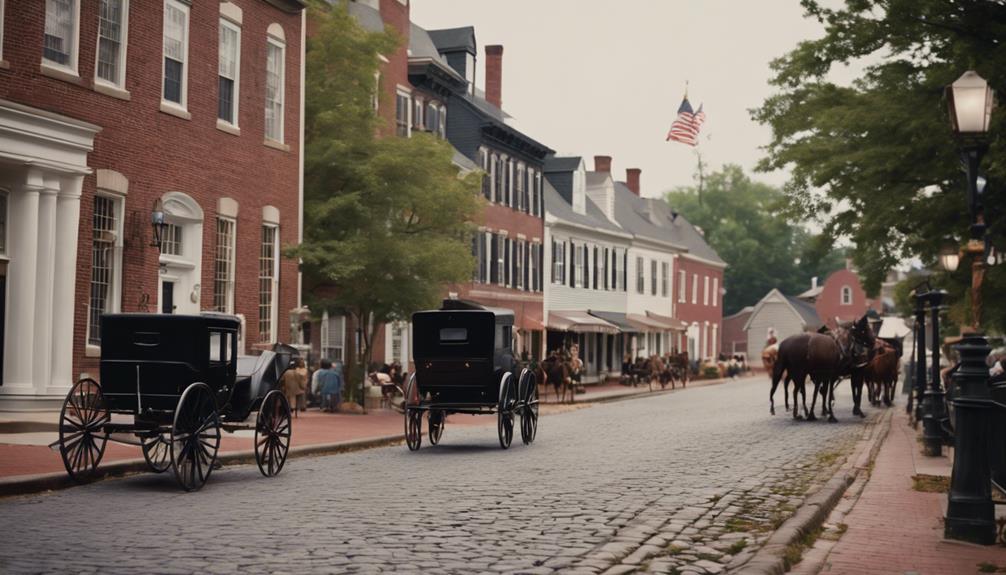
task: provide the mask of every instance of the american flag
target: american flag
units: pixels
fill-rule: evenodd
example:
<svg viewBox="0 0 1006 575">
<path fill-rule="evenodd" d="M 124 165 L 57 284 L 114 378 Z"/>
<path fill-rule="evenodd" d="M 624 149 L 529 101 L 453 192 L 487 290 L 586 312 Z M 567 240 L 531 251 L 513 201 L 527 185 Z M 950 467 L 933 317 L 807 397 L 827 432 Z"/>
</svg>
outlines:
<svg viewBox="0 0 1006 575">
<path fill-rule="evenodd" d="M 705 119 L 705 115 L 701 104 L 697 112 L 694 112 L 686 96 L 679 107 L 677 118 L 672 124 L 666 138 L 666 142 L 672 140 L 692 146 L 696 146 L 698 142 L 697 139 L 700 128 Z"/>
</svg>

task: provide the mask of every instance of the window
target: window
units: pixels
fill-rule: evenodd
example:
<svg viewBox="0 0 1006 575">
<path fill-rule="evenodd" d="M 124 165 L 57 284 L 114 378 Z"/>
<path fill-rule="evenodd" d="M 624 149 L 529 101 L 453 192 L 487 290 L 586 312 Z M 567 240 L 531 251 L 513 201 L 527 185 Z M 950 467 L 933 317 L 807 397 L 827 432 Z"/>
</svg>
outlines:
<svg viewBox="0 0 1006 575">
<path fill-rule="evenodd" d="M 853 297 L 852 290 L 850 286 L 843 286 L 841 289 L 841 305 L 851 305 L 853 302 Z"/>
<path fill-rule="evenodd" d="M 710 280 L 709 276 L 703 276 L 703 306 L 709 306 L 710 284 Z"/>
<path fill-rule="evenodd" d="M 181 225 L 171 223 L 167 223 L 163 231 L 162 235 L 161 254 L 179 256 L 183 256 L 183 230 Z"/>
<path fill-rule="evenodd" d="M 423 116 L 424 108 L 424 104 L 422 99 L 417 97 L 418 98 L 413 99 L 412 116 L 412 125 L 414 129 L 421 130 L 424 128 Z"/>
<path fill-rule="evenodd" d="M 691 304 L 698 304 L 698 274 L 693 274 L 692 277 L 693 278 L 692 285 L 692 293 Z"/>
<path fill-rule="evenodd" d="M 374 81 L 374 90 L 372 94 L 372 107 L 375 112 L 379 110 L 381 94 L 383 93 L 383 83 L 381 73 L 379 72 L 375 72 Z"/>
<path fill-rule="evenodd" d="M 493 157 L 493 177 L 494 184 L 492 201 L 495 202 L 503 203 L 505 197 L 504 186 L 504 178 L 503 173 L 505 165 L 504 157 L 494 154 Z"/>
<path fill-rule="evenodd" d="M 678 302 L 682 303 L 686 302 L 687 298 L 687 273 L 683 270 L 679 270 L 678 291 Z"/>
<path fill-rule="evenodd" d="M 127 0 L 101 0 L 99 6 L 99 18 L 98 41 L 96 76 L 98 80 L 107 82 L 118 87 L 124 86 L 126 25 L 128 9 Z"/>
<path fill-rule="evenodd" d="M 163 100 L 176 104 L 184 108 L 186 106 L 187 74 L 186 68 L 188 45 L 188 28 L 189 6 L 177 0 L 166 0 L 164 12 L 163 47 Z"/>
<path fill-rule="evenodd" d="M 327 311 L 323 312 L 321 330 L 321 351 L 322 357 L 335 361 L 344 361 L 345 316 L 329 316 Z"/>
<path fill-rule="evenodd" d="M 397 322 L 391 325 L 391 356 L 392 362 L 401 360 L 402 355 L 403 333 L 404 332 L 402 323 Z"/>
<path fill-rule="evenodd" d="M 259 342 L 266 343 L 275 341 L 273 319 L 277 296 L 275 287 L 278 261 L 277 254 L 278 247 L 277 236 L 277 227 L 270 225 L 263 225 L 261 243 L 259 263 Z"/>
<path fill-rule="evenodd" d="M 641 257 L 637 257 L 636 260 L 637 282 L 637 293 L 641 294 L 645 293 L 645 278 L 644 259 Z"/>
<path fill-rule="evenodd" d="M 509 207 L 513 207 L 514 203 L 513 198 L 513 191 L 514 185 L 513 181 L 514 169 L 514 163 L 512 159 L 507 158 L 504 170 L 505 183 L 504 187 L 505 191 L 505 198 L 504 203 Z"/>
<path fill-rule="evenodd" d="M 218 119 L 235 126 L 238 122 L 239 79 L 240 63 L 240 28 L 226 19 L 221 19 L 219 30 L 219 48 L 218 81 L 219 88 L 218 101 Z"/>
<path fill-rule="evenodd" d="M 490 158 L 486 148 L 479 148 L 479 164 L 483 171 L 484 172 L 482 180 L 482 194 L 487 199 L 491 199 L 491 189 L 492 185 L 491 176 Z"/>
<path fill-rule="evenodd" d="M 77 52 L 78 30 L 79 6 L 77 0 L 46 0 L 46 8 L 44 34 L 43 61 L 70 69 L 75 73 L 77 68 Z"/>
<path fill-rule="evenodd" d="M 668 262 L 661 262 L 661 297 L 668 297 L 669 291 L 669 271 L 670 267 Z"/>
<path fill-rule="evenodd" d="M 285 62 L 285 47 L 270 37 L 267 42 L 266 83 L 265 114 L 265 137 L 276 142 L 284 142 L 283 125 Z"/>
<path fill-rule="evenodd" d="M 438 135 L 442 138 L 446 138 L 446 125 L 447 109 L 445 105 L 440 105 L 439 110 L 438 119 L 439 123 L 438 128 Z"/>
<path fill-rule="evenodd" d="M 524 164 L 518 163 L 516 167 L 515 198 L 515 207 L 519 210 L 524 210 L 524 192 L 525 188 L 524 184 L 525 172 Z"/>
<path fill-rule="evenodd" d="M 494 235 L 496 247 L 495 245 L 496 263 L 496 279 L 498 284 L 505 286 L 506 284 L 506 244 L 504 236 L 498 234 Z"/>
<path fill-rule="evenodd" d="M 214 271 L 213 302 L 213 310 L 225 313 L 234 313 L 234 276 L 235 254 L 235 221 L 229 218 L 217 218 L 216 249 Z"/>
<path fill-rule="evenodd" d="M 657 260 L 651 260 L 650 278 L 651 280 L 651 295 L 657 295 L 658 276 L 657 273 Z"/>
<path fill-rule="evenodd" d="M 120 201 L 104 195 L 95 195 L 94 200 L 92 243 L 92 262 L 90 288 L 88 328 L 88 345 L 101 345 L 100 320 L 103 314 L 119 311 L 118 296 L 120 282 L 118 270 L 117 248 L 121 221 L 119 214 Z"/>
<path fill-rule="evenodd" d="M 713 277 L 713 287 L 711 296 L 712 296 L 712 307 L 718 307 L 718 302 L 720 293 L 719 292 L 719 277 Z"/>
<path fill-rule="evenodd" d="M 7 220 L 8 192 L 4 190 L 0 189 L 0 256 L 5 256 L 7 253 Z"/>
<path fill-rule="evenodd" d="M 410 112 L 410 97 L 408 92 L 404 92 L 400 90 L 396 96 L 396 134 L 400 137 L 409 137 L 411 133 L 409 120 Z"/>
<path fill-rule="evenodd" d="M 584 271 L 585 261 L 584 263 L 586 246 L 582 245 L 576 245 L 574 253 L 575 276 L 574 283 L 574 287 L 583 287 L 584 283 Z"/>
<path fill-rule="evenodd" d="M 608 288 L 607 264 L 608 254 L 608 248 L 604 248 L 598 250 L 597 257 L 597 282 L 596 289 L 607 290 Z"/>
<path fill-rule="evenodd" d="M 522 240 L 517 240 L 515 243 L 516 259 L 515 264 L 516 276 L 516 280 L 515 284 L 517 289 L 523 290 L 525 286 L 524 281 L 524 272 L 525 268 L 524 264 L 526 251 L 526 243 Z"/>
<path fill-rule="evenodd" d="M 557 242 L 553 239 L 552 246 L 552 282 L 560 284 L 564 283 L 565 273 L 565 257 L 566 251 L 565 242 Z"/>
<path fill-rule="evenodd" d="M 424 129 L 439 136 L 441 135 L 439 132 L 441 106 L 436 101 L 431 101 L 426 104 L 424 123 Z"/>
<path fill-rule="evenodd" d="M 535 292 L 539 291 L 541 288 L 540 284 L 541 252 L 541 243 L 534 242 L 530 245 L 529 270 L 530 285 L 529 287 L 530 291 Z"/>
</svg>

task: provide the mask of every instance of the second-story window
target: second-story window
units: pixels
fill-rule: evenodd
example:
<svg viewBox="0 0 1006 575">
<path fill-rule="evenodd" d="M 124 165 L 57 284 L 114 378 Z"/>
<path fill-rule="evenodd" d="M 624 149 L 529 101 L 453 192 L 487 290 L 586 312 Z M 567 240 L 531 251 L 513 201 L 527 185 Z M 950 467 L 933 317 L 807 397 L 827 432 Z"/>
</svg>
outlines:
<svg viewBox="0 0 1006 575">
<path fill-rule="evenodd" d="M 186 103 L 186 65 L 187 57 L 189 6 L 176 0 L 166 0 L 164 11 L 163 55 L 163 100 L 185 107 Z"/>
<path fill-rule="evenodd" d="M 228 20 L 221 18 L 219 32 L 219 48 L 218 81 L 219 90 L 218 101 L 218 119 L 235 126 L 238 124 L 238 104 L 240 57 L 240 28 Z"/>
<path fill-rule="evenodd" d="M 517 240 L 515 249 L 516 253 L 515 264 L 516 280 L 515 284 L 517 289 L 523 290 L 525 287 L 524 279 L 526 248 L 526 242 L 523 240 Z"/>
<path fill-rule="evenodd" d="M 46 0 L 46 6 L 43 53 L 43 59 L 47 62 L 70 69 L 75 73 L 77 66 L 77 50 L 79 7 L 77 0 Z"/>
<path fill-rule="evenodd" d="M 423 115 L 424 111 L 424 104 L 422 98 L 416 98 L 413 100 L 412 115 L 412 125 L 414 129 L 420 130 L 424 129 Z"/>
<path fill-rule="evenodd" d="M 445 105 L 441 104 L 438 110 L 438 124 L 437 128 L 438 134 L 441 138 L 446 138 L 446 127 L 447 109 Z"/>
<path fill-rule="evenodd" d="M 637 293 L 641 294 L 645 294 L 645 275 L 644 260 L 641 256 L 636 258 L 637 284 Z"/>
<path fill-rule="evenodd" d="M 489 164 L 489 154 L 485 148 L 479 148 L 479 165 L 483 171 L 482 182 L 482 194 L 486 199 L 490 199 L 491 195 L 491 176 Z"/>
<path fill-rule="evenodd" d="M 685 270 L 679 270 L 678 291 L 678 302 L 682 303 L 686 302 L 687 296 L 687 275 Z"/>
<path fill-rule="evenodd" d="M 607 252 L 608 252 L 607 248 L 598 248 L 595 252 L 597 272 L 595 282 L 595 289 L 606 290 L 607 288 Z"/>
<path fill-rule="evenodd" d="M 284 135 L 283 117 L 284 113 L 285 46 L 270 36 L 267 43 L 266 82 L 265 115 L 265 137 L 276 142 L 284 142 Z"/>
<path fill-rule="evenodd" d="M 692 274 L 692 291 L 691 304 L 697 304 L 698 302 L 699 278 L 698 274 Z"/>
<path fill-rule="evenodd" d="M 574 256 L 575 274 L 574 287 L 583 287 L 584 283 L 584 259 L 586 246 L 582 245 L 575 245 Z"/>
<path fill-rule="evenodd" d="M 523 164 L 517 164 L 516 171 L 516 176 L 515 205 L 516 209 L 521 210 L 525 209 L 523 200 L 524 198 L 525 168 Z"/>
<path fill-rule="evenodd" d="M 494 188 L 492 201 L 500 203 L 504 203 L 505 195 L 505 182 L 504 173 L 506 162 L 502 156 L 494 155 Z"/>
<path fill-rule="evenodd" d="M 651 295 L 657 295 L 658 276 L 657 273 L 657 260 L 651 260 L 651 268 L 650 272 L 651 282 Z"/>
<path fill-rule="evenodd" d="M 717 307 L 719 298 L 719 277 L 713 277 L 712 302 L 712 307 Z"/>
<path fill-rule="evenodd" d="M 709 296 L 710 280 L 709 276 L 704 276 L 703 281 L 703 305 L 708 307 L 709 303 Z"/>
<path fill-rule="evenodd" d="M 565 263 L 566 247 L 565 242 L 557 242 L 553 239 L 552 248 L 552 260 L 553 264 L 552 271 L 552 282 L 559 284 L 565 283 L 566 272 L 565 269 Z"/>
<path fill-rule="evenodd" d="M 410 125 L 409 121 L 410 111 L 410 95 L 406 92 L 398 91 L 396 97 L 396 134 L 400 137 L 408 137 L 410 134 Z"/>
<path fill-rule="evenodd" d="M 670 267 L 668 262 L 661 262 L 661 297 L 667 297 L 669 293 L 669 267 Z"/>
<path fill-rule="evenodd" d="M 98 49 L 96 75 L 98 79 L 120 88 L 124 86 L 125 66 L 125 55 L 126 23 L 128 8 L 127 0 L 101 0 L 99 6 Z"/>
</svg>

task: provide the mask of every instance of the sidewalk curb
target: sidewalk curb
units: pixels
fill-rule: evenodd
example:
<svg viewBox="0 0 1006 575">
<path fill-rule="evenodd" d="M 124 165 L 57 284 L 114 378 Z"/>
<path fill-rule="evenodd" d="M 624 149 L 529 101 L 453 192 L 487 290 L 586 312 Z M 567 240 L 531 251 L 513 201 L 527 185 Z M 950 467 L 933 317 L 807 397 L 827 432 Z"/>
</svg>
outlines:
<svg viewBox="0 0 1006 575">
<path fill-rule="evenodd" d="M 76 482 L 64 472 L 54 472 L 42 474 L 13 476 L 0 479 L 0 498 L 28 495 L 94 483 L 109 478 L 121 477 L 132 474 L 150 472 L 144 459 L 136 458 L 116 461 L 99 466 L 94 477 L 84 482 Z M 288 458 L 293 458 L 328 455 L 375 448 L 398 444 L 404 441 L 405 437 L 403 433 L 346 441 L 290 447 Z M 637 393 L 632 393 L 605 397 L 579 402 L 585 404 L 611 403 L 649 396 L 661 395 L 688 390 L 679 387 L 674 389 L 654 390 L 641 390 Z M 256 462 L 253 449 L 221 453 L 217 459 L 224 465 L 238 465 Z M 736 379 L 726 378 L 711 380 L 698 380 L 693 388 L 717 385 L 733 381 L 744 381 L 746 377 Z M 548 405 L 571 405 L 569 404 L 549 403 Z"/>
<path fill-rule="evenodd" d="M 748 575 L 783 575 L 786 571 L 786 566 L 783 556 L 788 546 L 798 542 L 806 535 L 813 532 L 820 527 L 842 498 L 848 488 L 864 470 L 867 470 L 876 457 L 891 427 L 893 411 L 887 409 L 871 427 L 869 437 L 864 444 L 856 448 L 843 465 L 822 488 L 808 498 L 800 508 L 776 530 L 748 562 L 733 572 Z"/>
</svg>

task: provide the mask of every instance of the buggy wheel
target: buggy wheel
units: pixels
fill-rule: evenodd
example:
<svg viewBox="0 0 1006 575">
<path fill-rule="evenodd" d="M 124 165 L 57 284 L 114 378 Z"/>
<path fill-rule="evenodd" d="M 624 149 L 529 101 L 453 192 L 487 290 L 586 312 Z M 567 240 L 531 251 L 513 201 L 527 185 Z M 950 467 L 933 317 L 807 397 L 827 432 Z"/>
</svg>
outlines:
<svg viewBox="0 0 1006 575">
<path fill-rule="evenodd" d="M 516 403 L 516 391 L 511 372 L 506 372 L 503 376 L 500 385 L 499 397 L 497 409 L 498 423 L 498 435 L 500 444 L 503 449 L 507 449 L 510 445 L 513 439 L 514 417 L 514 407 Z"/>
<path fill-rule="evenodd" d="M 446 413 L 442 410 L 430 410 L 428 413 L 428 434 L 431 445 L 438 445 L 442 436 L 446 422 Z"/>
<path fill-rule="evenodd" d="M 526 445 L 531 444 L 534 440 L 536 435 L 539 411 L 538 394 L 538 390 L 535 376 L 533 372 L 526 370 L 522 373 L 520 384 L 520 395 L 522 403 L 521 410 L 521 436 L 522 442 Z"/>
<path fill-rule="evenodd" d="M 420 401 L 414 372 L 410 377 L 406 386 L 403 402 L 404 413 L 405 435 L 407 445 L 410 451 L 416 451 L 421 447 L 422 435 L 422 411 L 418 408 Z"/>
<path fill-rule="evenodd" d="M 171 464 L 177 479 L 182 488 L 188 491 L 198 490 L 203 486 L 211 473 L 216 460 L 221 438 L 220 420 L 210 388 L 205 383 L 194 383 L 185 389 L 176 408 L 171 434 Z"/>
<path fill-rule="evenodd" d="M 60 414 L 59 437 L 59 450 L 64 465 L 70 477 L 76 481 L 83 481 L 89 478 L 94 472 L 103 455 L 108 437 L 104 430 L 104 426 L 110 419 L 101 391 L 100 384 L 88 378 L 76 382 L 65 398 Z"/>
<path fill-rule="evenodd" d="M 284 394 L 279 390 L 271 390 L 263 400 L 256 419 L 255 440 L 255 455 L 257 464 L 262 474 L 269 478 L 276 475 L 282 470 L 288 455 L 292 427 L 290 406 Z"/>
<path fill-rule="evenodd" d="M 167 434 L 163 433 L 156 433 L 155 435 L 141 438 L 141 447 L 145 461 L 150 469 L 156 473 L 162 473 L 171 467 L 170 450 L 170 442 Z"/>
</svg>

